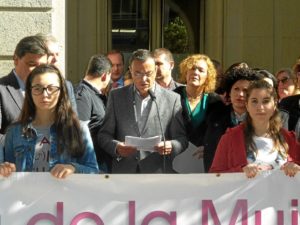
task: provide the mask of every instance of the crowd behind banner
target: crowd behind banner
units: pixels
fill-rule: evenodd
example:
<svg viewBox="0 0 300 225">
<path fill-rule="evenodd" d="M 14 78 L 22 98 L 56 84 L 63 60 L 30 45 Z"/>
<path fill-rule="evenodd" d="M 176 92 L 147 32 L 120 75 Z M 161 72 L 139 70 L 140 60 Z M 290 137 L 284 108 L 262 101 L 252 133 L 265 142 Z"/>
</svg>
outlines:
<svg viewBox="0 0 300 225">
<path fill-rule="evenodd" d="M 58 41 L 50 34 L 38 34 L 25 37 L 17 43 L 13 57 L 14 67 L 9 74 L 0 78 L 0 176 L 9 177 L 14 172 L 50 172 L 55 178 L 64 178 L 74 173 L 116 173 L 120 174 L 153 173 L 184 173 L 191 162 L 197 160 L 204 168 L 200 170 L 188 170 L 188 172 L 209 172 L 213 173 L 242 172 L 250 179 L 262 171 L 279 169 L 288 176 L 294 177 L 300 169 L 300 58 L 292 68 L 282 68 L 274 75 L 264 68 L 257 68 L 244 62 L 235 62 L 223 72 L 222 64 L 206 55 L 199 53 L 191 54 L 179 63 L 179 80 L 174 81 L 172 73 L 175 63 L 172 54 L 168 49 L 160 48 L 150 51 L 146 49 L 138 49 L 132 53 L 128 63 L 129 67 L 125 68 L 124 56 L 121 51 L 115 50 L 91 56 L 86 70 L 79 84 L 73 85 L 60 70 L 60 50 Z M 180 157 L 186 153 L 187 149 L 192 150 L 184 160 Z M 127 143 L 133 136 L 137 142 Z M 159 140 L 151 145 L 149 140 Z"/>
</svg>

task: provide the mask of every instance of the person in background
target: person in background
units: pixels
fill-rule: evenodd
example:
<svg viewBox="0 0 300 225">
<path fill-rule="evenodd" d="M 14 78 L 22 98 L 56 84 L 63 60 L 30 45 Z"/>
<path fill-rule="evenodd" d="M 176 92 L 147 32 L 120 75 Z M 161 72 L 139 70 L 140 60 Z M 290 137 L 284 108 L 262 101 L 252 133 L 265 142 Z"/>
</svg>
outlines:
<svg viewBox="0 0 300 225">
<path fill-rule="evenodd" d="M 280 69 L 276 74 L 276 76 L 278 84 L 278 88 L 279 102 L 284 98 L 288 96 L 291 96 L 297 94 L 296 88 L 297 86 L 297 80 L 295 75 L 292 71 L 292 70 L 288 68 L 283 68 L 285 69 Z"/>
<path fill-rule="evenodd" d="M 227 129 L 237 126 L 239 123 L 243 122 L 246 116 L 246 92 L 249 85 L 251 81 L 257 80 L 261 79 L 260 78 L 259 74 L 252 70 L 248 68 L 234 68 L 230 70 L 227 70 L 227 74 L 223 81 L 223 87 L 222 87 L 225 91 L 225 97 L 230 103 L 226 105 L 222 104 L 215 104 L 213 109 L 206 119 L 207 127 L 204 137 L 204 166 L 205 172 L 208 172 L 213 160 L 217 146 L 221 137 L 225 133 Z"/>
<path fill-rule="evenodd" d="M 156 81 L 160 86 L 169 90 L 173 90 L 180 86 L 182 86 L 182 84 L 175 82 L 172 76 L 172 71 L 174 67 L 174 61 L 172 53 L 167 49 L 165 48 L 158 48 L 153 51 L 155 62 L 157 66 L 157 70 Z"/>
<path fill-rule="evenodd" d="M 103 125 L 98 135 L 98 141 L 102 149 L 106 151 L 113 157 L 112 168 L 112 173 L 174 173 L 172 163 L 174 157 L 186 149 L 188 143 L 183 122 L 180 101 L 180 96 L 173 92 L 167 90 L 156 84 L 155 79 L 157 69 L 153 55 L 148 50 L 142 49 L 138 49 L 132 53 L 129 65 L 133 80 L 133 84 L 120 88 L 111 91 L 108 98 L 107 108 L 104 120 Z M 161 136 L 159 143 L 155 145 L 151 151 L 147 151 L 125 143 L 125 136 L 130 136 L 146 138 L 157 136 Z"/>
<path fill-rule="evenodd" d="M 75 89 L 77 106 L 78 106 L 78 116 L 80 120 L 87 123 L 90 131 L 94 146 L 96 154 L 99 167 L 102 171 L 109 172 L 111 169 L 111 157 L 105 151 L 101 149 L 97 141 L 97 135 L 103 123 L 104 118 L 105 114 L 106 96 L 105 97 L 104 92 L 110 82 L 111 72 L 112 65 L 109 59 L 103 55 L 99 54 L 100 55 L 95 55 L 90 58 L 84 77 Z"/>
<path fill-rule="evenodd" d="M 71 106 L 62 74 L 54 65 L 42 64 L 34 69 L 29 75 L 26 81 L 26 85 L 25 98 L 21 114 L 20 119 L 9 127 L 5 141 L 5 162 L 0 165 L 0 175 L 4 176 L 8 176 L 15 171 L 20 172 L 24 171 L 29 172 L 50 172 L 55 178 L 64 178 L 74 173 L 98 173 L 99 171 L 93 145 L 87 125 L 81 125 L 76 115 Z"/>
<path fill-rule="evenodd" d="M 186 83 L 186 86 L 177 87 L 174 91 L 181 96 L 182 113 L 184 120 L 184 122 L 187 132 L 188 141 L 197 147 L 196 153 L 201 158 L 203 154 L 203 140 L 206 129 L 207 129 L 206 122 L 207 115 L 213 110 L 213 106 L 216 102 L 223 103 L 218 95 L 214 93 L 216 81 L 216 71 L 213 64 L 208 56 L 201 54 L 194 54 L 184 59 L 180 64 L 180 72 L 182 83 Z"/>
<path fill-rule="evenodd" d="M 286 110 L 289 113 L 288 128 L 291 131 L 295 131 L 298 139 L 300 142 L 300 93 L 294 95 L 286 97 L 281 100 L 279 104 L 280 109 Z M 299 58 L 293 67 L 293 72 L 297 78 L 297 87 L 300 87 L 300 61 Z"/>
<path fill-rule="evenodd" d="M 43 40 L 48 49 L 48 63 L 51 64 L 55 65 L 56 67 L 60 68 L 60 72 L 62 70 L 61 65 L 62 67 L 61 56 L 61 46 L 60 46 L 58 41 L 53 35 L 49 34 L 48 34 L 39 33 L 35 35 L 37 36 Z M 70 101 L 75 112 L 77 113 L 77 107 L 75 98 L 74 89 L 72 84 L 69 80 L 65 79 L 68 93 L 69 97 L 70 97 Z"/>
<path fill-rule="evenodd" d="M 275 89 L 267 82 L 263 80 L 251 82 L 247 90 L 246 99 L 247 114 L 245 122 L 235 127 L 228 130 L 222 137 L 218 145 L 214 160 L 209 172 L 244 172 L 248 178 L 253 178 L 261 171 L 281 168 L 287 176 L 294 176 L 300 169 L 299 162 L 300 164 L 299 144 L 296 140 L 294 133 L 288 131 L 282 127 L 280 116 L 277 107 L 277 94 Z"/>
<path fill-rule="evenodd" d="M 48 48 L 40 37 L 36 36 L 27 36 L 20 40 L 17 45 L 15 49 L 13 59 L 15 68 L 6 76 L 0 78 L 0 100 L 1 104 L 0 111 L 0 143 L 3 147 L 5 140 L 5 136 L 7 127 L 19 117 L 22 107 L 24 99 L 25 93 L 25 83 L 28 76 L 31 71 L 37 66 L 41 64 L 47 63 L 48 58 L 47 56 L 48 52 Z"/>
<path fill-rule="evenodd" d="M 124 56 L 122 52 L 118 50 L 111 50 L 106 54 L 107 58 L 111 61 L 112 65 L 111 82 L 111 84 L 109 90 L 119 88 L 124 86 L 124 75 L 123 77 L 124 69 L 124 65 L 125 61 L 124 60 Z"/>
</svg>

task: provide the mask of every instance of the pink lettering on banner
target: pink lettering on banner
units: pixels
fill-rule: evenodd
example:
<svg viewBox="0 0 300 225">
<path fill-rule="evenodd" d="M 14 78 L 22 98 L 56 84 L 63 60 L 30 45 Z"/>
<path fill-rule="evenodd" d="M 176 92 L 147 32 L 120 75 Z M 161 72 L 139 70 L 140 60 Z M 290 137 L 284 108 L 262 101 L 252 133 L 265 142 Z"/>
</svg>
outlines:
<svg viewBox="0 0 300 225">
<path fill-rule="evenodd" d="M 89 212 L 84 212 L 77 214 L 72 220 L 70 225 L 77 225 L 80 220 L 85 219 L 90 219 L 94 221 L 96 225 L 104 225 L 104 223 L 103 222 L 99 216 L 93 213 Z"/>
<path fill-rule="evenodd" d="M 170 225 L 176 225 L 176 212 L 171 211 L 170 214 L 167 213 L 163 211 L 153 211 L 146 215 L 143 220 L 141 225 L 149 225 L 150 222 L 154 219 L 158 218 L 162 218 L 166 220 L 169 224 Z M 137 224 L 135 222 L 135 201 L 129 201 L 129 225 L 133 225 Z"/>
<path fill-rule="evenodd" d="M 242 200 L 238 200 L 236 204 L 231 218 L 230 221 L 229 225 L 235 225 L 237 221 L 238 215 L 239 217 L 239 212 L 241 212 L 242 224 L 243 225 L 247 225 L 248 223 L 248 213 L 247 200 L 243 199 Z"/>
<path fill-rule="evenodd" d="M 211 216 L 211 217 L 214 223 L 214 225 L 221 225 L 221 224 L 218 217 L 216 210 L 213 204 L 212 200 L 202 200 L 202 225 L 208 225 L 208 217 L 209 211 Z"/>
<path fill-rule="evenodd" d="M 247 200 L 245 200 L 241 199 L 243 200 L 238 200 L 233 211 L 233 213 L 230 220 L 229 225 L 235 225 L 237 221 L 237 219 L 241 211 L 241 213 L 242 225 L 247 225 L 248 223 L 248 213 Z M 208 225 L 208 217 L 209 211 L 214 224 L 215 225 L 221 225 L 220 221 L 217 214 L 216 210 L 212 201 L 213 200 L 203 200 L 202 203 L 202 225 Z"/>
<path fill-rule="evenodd" d="M 282 210 L 278 210 L 277 213 L 277 224 L 280 225 L 284 225 L 284 212 Z"/>
<path fill-rule="evenodd" d="M 298 225 L 298 210 L 296 209 L 297 210 L 292 210 L 292 225 Z M 296 199 L 292 199 L 291 204 L 291 206 L 296 208 L 297 206 L 298 208 L 298 200 Z"/>
<path fill-rule="evenodd" d="M 255 225 L 261 225 L 261 211 L 259 210 L 257 211 L 255 211 Z"/>
<path fill-rule="evenodd" d="M 57 216 L 55 216 L 49 213 L 41 213 L 37 214 L 31 218 L 27 224 L 28 225 L 35 225 L 38 221 L 45 220 L 51 221 L 54 225 L 63 225 L 63 203 L 61 202 L 57 202 L 56 211 L 57 209 Z"/>
</svg>

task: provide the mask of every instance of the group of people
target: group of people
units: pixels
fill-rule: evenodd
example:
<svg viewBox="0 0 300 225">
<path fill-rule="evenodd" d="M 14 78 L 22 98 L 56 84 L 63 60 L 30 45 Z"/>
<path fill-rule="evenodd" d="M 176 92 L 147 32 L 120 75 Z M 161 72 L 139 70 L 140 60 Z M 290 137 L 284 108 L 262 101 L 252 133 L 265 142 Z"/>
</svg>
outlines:
<svg viewBox="0 0 300 225">
<path fill-rule="evenodd" d="M 216 61 L 203 54 L 193 54 L 183 59 L 179 66 L 180 70 L 180 82 L 176 82 L 172 76 L 174 61 L 172 54 L 168 49 L 160 48 L 151 52 L 145 49 L 139 49 L 133 52 L 130 58 L 128 70 L 124 76 L 124 57 L 121 51 L 113 50 L 105 54 L 98 54 L 91 57 L 84 75 L 79 84 L 73 89 L 72 84 L 65 79 L 58 66 L 59 56 L 58 41 L 51 35 L 38 34 L 23 38 L 16 47 L 14 54 L 15 67 L 10 74 L 0 79 L 0 128 L 1 137 L 0 164 L 0 175 L 7 176 L 16 171 L 50 172 L 54 177 L 63 178 L 73 173 L 176 173 L 173 167 L 173 160 L 191 144 L 196 146 L 195 157 L 203 158 L 205 172 L 244 172 L 249 179 L 262 170 L 282 169 L 287 176 L 294 176 L 300 169 L 300 145 L 294 131 L 300 130 L 299 114 L 300 110 L 299 95 L 288 97 L 288 82 L 295 78 L 285 70 L 279 71 L 276 76 L 263 69 L 252 69 L 245 63 L 235 63 L 223 73 Z M 152 138 L 159 135 L 159 142 L 146 149 L 142 146 L 128 144 L 127 137 Z M 295 66 L 293 74 L 300 74 L 300 61 L 299 66 Z M 295 83 L 293 94 L 296 94 L 298 84 Z M 296 108 L 290 105 L 298 104 Z"/>
</svg>

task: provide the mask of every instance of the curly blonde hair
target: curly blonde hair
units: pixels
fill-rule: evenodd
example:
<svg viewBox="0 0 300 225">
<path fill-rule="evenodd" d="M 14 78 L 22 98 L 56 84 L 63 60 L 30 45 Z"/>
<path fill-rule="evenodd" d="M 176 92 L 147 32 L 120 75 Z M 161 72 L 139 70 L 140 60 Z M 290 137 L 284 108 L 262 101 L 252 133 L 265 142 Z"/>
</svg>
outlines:
<svg viewBox="0 0 300 225">
<path fill-rule="evenodd" d="M 183 60 L 181 62 L 179 66 L 180 70 L 180 80 L 182 83 L 186 83 L 186 77 L 188 70 L 192 69 L 199 60 L 204 60 L 206 63 L 208 67 L 207 72 L 207 78 L 204 84 L 204 93 L 208 93 L 213 92 L 215 91 L 216 81 L 216 71 L 214 66 L 211 60 L 207 55 L 201 54 L 195 54 L 187 57 Z"/>
</svg>

